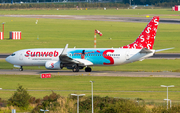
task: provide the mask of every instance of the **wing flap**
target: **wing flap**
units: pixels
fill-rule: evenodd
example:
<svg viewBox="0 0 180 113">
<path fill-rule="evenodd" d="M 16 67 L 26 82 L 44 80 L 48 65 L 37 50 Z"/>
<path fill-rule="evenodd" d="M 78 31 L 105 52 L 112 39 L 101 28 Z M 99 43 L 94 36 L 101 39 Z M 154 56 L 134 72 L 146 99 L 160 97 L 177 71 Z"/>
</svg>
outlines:
<svg viewBox="0 0 180 113">
<path fill-rule="evenodd" d="M 67 55 L 68 44 L 67 43 L 61 54 L 59 57 L 60 61 L 63 63 L 74 64 L 78 64 L 82 66 L 86 66 L 93 65 L 93 63 L 85 59 L 73 59 L 68 56 Z"/>
<path fill-rule="evenodd" d="M 94 64 L 88 60 L 84 59 L 73 59 L 77 62 L 80 62 L 78 64 L 82 66 L 89 66 Z"/>
</svg>

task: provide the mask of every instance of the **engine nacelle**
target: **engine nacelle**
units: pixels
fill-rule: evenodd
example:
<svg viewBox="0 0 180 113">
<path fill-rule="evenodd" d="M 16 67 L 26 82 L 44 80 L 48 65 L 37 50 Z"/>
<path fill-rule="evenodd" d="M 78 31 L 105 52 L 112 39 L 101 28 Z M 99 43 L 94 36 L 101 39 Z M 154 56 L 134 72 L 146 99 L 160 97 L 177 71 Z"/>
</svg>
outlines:
<svg viewBox="0 0 180 113">
<path fill-rule="evenodd" d="M 60 66 L 60 61 L 47 61 L 45 64 L 45 68 L 51 70 L 57 70 L 61 69 Z"/>
</svg>

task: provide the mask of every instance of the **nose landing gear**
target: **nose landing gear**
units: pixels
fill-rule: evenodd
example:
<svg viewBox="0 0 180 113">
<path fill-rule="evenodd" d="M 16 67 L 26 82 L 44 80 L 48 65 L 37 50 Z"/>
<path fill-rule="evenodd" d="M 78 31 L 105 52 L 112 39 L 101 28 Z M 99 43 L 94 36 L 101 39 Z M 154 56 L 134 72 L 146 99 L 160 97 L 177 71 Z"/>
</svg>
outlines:
<svg viewBox="0 0 180 113">
<path fill-rule="evenodd" d="M 23 71 L 23 67 L 21 65 L 19 71 Z"/>
</svg>

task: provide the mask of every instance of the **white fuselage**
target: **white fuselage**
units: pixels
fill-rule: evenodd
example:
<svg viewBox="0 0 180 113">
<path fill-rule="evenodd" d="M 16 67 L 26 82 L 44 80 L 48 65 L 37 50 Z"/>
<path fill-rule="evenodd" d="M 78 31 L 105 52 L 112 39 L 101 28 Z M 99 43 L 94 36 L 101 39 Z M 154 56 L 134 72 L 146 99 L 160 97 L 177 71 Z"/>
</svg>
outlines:
<svg viewBox="0 0 180 113">
<path fill-rule="evenodd" d="M 97 49 L 91 48 L 70 48 L 68 49 L 67 50 L 67 56 L 73 59 L 85 59 L 91 62 L 92 62 L 93 65 L 103 66 L 108 65 L 119 65 L 129 63 L 136 61 L 142 60 L 148 57 L 153 56 L 154 52 L 150 53 L 140 53 L 141 49 L 132 49 L 112 48 L 95 48 Z M 63 50 L 63 48 L 41 48 L 37 49 L 26 49 L 14 52 L 14 53 L 6 58 L 6 61 L 12 64 L 22 66 L 44 66 L 47 61 L 59 61 L 59 57 Z M 82 54 L 81 51 L 85 50 L 85 54 Z"/>
</svg>

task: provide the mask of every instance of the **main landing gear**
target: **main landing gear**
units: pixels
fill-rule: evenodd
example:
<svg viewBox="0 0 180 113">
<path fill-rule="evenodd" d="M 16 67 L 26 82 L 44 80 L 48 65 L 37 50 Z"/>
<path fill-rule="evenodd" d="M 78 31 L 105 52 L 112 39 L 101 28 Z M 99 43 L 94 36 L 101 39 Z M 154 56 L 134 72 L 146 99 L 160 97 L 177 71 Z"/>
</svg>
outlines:
<svg viewBox="0 0 180 113">
<path fill-rule="evenodd" d="M 85 72 L 91 72 L 93 70 L 89 67 L 86 67 L 85 70 Z"/>
<path fill-rule="evenodd" d="M 73 70 L 73 72 L 79 72 L 79 68 L 78 65 L 74 65 Z"/>
<path fill-rule="evenodd" d="M 21 65 L 19 71 L 23 71 L 23 67 Z"/>
<path fill-rule="evenodd" d="M 73 69 L 72 67 L 73 72 L 79 72 L 79 69 L 83 69 L 83 67 L 79 67 L 78 65 L 73 65 Z M 93 70 L 89 67 L 86 67 L 85 70 L 85 72 L 91 72 Z"/>
</svg>

